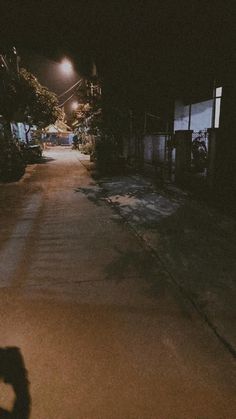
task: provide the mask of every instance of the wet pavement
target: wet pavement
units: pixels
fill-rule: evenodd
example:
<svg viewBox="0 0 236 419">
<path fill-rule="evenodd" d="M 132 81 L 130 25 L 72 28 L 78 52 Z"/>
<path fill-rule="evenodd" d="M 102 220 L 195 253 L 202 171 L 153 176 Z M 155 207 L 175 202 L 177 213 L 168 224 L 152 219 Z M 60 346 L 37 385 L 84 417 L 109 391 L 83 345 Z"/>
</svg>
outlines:
<svg viewBox="0 0 236 419">
<path fill-rule="evenodd" d="M 233 358 L 173 282 L 163 263 L 154 256 L 126 223 L 122 215 L 109 206 L 99 185 L 94 182 L 80 160 L 80 154 L 67 148 L 54 148 L 46 150 L 44 163 L 28 167 L 25 177 L 17 184 L 0 185 L 0 288 L 0 348 L 18 347 L 28 373 L 31 402 L 31 418 L 40 419 L 111 419 L 131 418 L 140 419 L 234 419 L 236 408 L 235 392 L 236 374 Z M 0 387 L 0 407 L 10 410 L 13 402 L 13 392 L 10 386 L 2 383 Z M 170 213 L 165 212 L 165 196 L 162 202 L 166 219 L 177 211 L 180 205 L 177 200 Z M 23 372 L 16 367 L 16 374 L 10 375 L 12 381 Z M 155 202 L 151 202 L 150 210 L 155 210 Z"/>
</svg>

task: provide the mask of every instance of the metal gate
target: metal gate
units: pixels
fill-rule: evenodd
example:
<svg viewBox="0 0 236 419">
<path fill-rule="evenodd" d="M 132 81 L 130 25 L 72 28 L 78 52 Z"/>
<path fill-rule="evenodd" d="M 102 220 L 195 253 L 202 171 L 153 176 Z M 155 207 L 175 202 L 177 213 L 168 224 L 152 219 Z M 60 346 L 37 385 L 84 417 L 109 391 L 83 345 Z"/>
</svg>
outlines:
<svg viewBox="0 0 236 419">
<path fill-rule="evenodd" d="M 143 141 L 143 147 L 144 163 L 153 167 L 157 175 L 166 180 L 171 179 L 173 170 L 174 156 L 175 153 L 173 149 L 172 136 L 170 133 L 163 132 L 165 133 L 159 133 L 151 135 L 145 135 Z"/>
</svg>

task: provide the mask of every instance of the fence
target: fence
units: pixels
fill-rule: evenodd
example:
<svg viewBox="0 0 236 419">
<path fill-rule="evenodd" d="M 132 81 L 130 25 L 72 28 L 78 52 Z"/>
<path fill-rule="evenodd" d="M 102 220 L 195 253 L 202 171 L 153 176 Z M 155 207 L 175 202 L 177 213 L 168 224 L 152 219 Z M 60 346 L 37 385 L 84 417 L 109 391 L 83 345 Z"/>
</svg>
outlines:
<svg viewBox="0 0 236 419">
<path fill-rule="evenodd" d="M 171 179 L 172 175 L 174 161 L 173 156 L 172 137 L 170 133 L 163 132 L 165 133 L 160 133 L 153 135 L 145 135 L 143 139 L 143 156 L 144 164 L 152 166 L 155 171 L 157 175 L 164 179 Z"/>
</svg>

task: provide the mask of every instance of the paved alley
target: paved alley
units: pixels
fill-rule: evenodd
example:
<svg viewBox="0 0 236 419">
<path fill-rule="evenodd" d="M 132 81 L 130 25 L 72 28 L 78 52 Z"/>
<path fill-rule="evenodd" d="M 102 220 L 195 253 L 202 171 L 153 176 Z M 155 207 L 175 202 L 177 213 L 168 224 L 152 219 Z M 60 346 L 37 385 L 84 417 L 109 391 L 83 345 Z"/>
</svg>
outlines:
<svg viewBox="0 0 236 419">
<path fill-rule="evenodd" d="M 55 147 L 45 151 L 43 163 L 29 166 L 25 175 L 18 183 L 0 184 L 0 348 L 18 347 L 28 372 L 32 419 L 234 419 L 236 410 L 235 386 L 236 382 L 235 363 L 232 356 L 173 282 L 161 262 L 154 256 L 126 223 L 123 216 L 108 205 L 101 188 L 91 177 L 80 159 L 80 153 L 65 147 Z M 9 385 L 0 382 L 0 407 L 11 411 L 14 395 Z M 177 202 L 173 212 L 179 208 Z"/>
</svg>

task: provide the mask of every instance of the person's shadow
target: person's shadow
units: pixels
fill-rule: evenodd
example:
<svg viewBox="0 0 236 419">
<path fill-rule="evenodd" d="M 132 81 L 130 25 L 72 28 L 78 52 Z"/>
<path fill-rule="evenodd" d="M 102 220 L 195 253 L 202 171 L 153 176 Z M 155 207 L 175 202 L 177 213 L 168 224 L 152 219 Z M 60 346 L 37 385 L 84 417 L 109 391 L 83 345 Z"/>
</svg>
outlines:
<svg viewBox="0 0 236 419">
<path fill-rule="evenodd" d="M 0 377 L 6 384 L 10 384 L 14 391 L 15 395 L 15 399 L 13 407 L 11 412 L 4 409 L 0 408 L 0 419 L 28 419 L 30 415 L 31 400 L 29 390 L 29 383 L 28 378 L 27 371 L 24 364 L 24 361 L 19 348 L 15 347 L 8 347 L 4 348 L 0 348 Z"/>
</svg>

